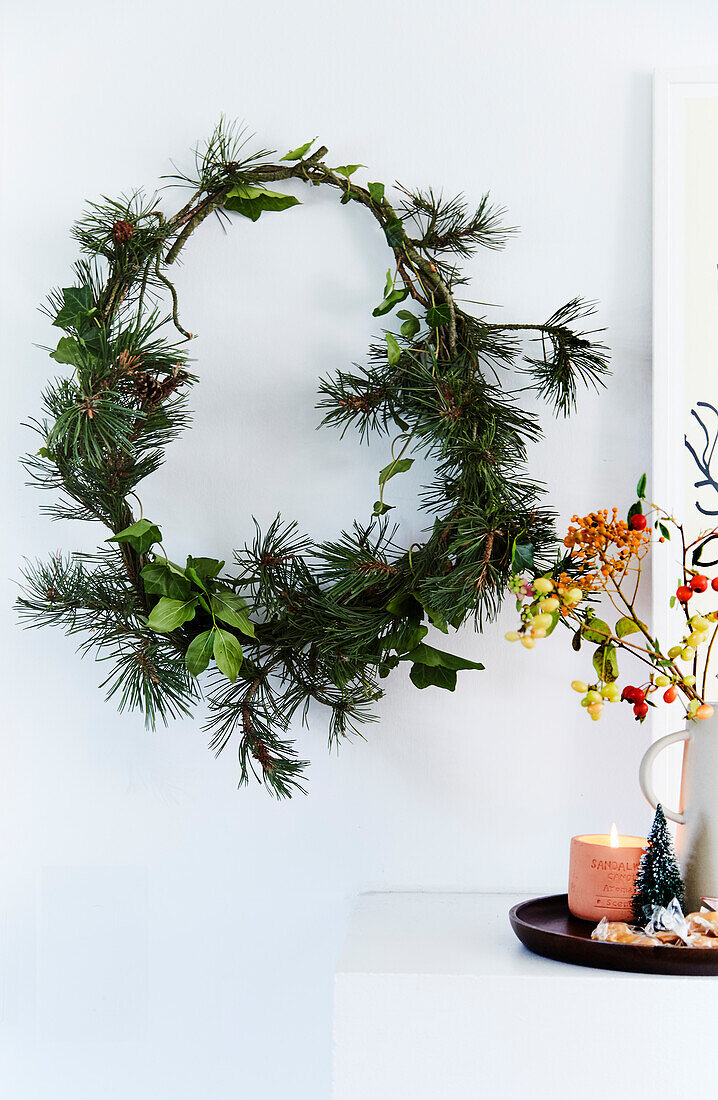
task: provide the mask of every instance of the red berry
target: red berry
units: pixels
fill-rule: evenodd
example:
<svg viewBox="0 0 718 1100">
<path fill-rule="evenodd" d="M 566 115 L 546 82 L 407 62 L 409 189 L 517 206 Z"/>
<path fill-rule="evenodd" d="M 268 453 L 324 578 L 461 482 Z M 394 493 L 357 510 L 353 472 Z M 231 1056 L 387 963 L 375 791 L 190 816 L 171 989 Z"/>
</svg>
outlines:
<svg viewBox="0 0 718 1100">
<path fill-rule="evenodd" d="M 639 705 L 643 704 L 645 700 L 645 693 L 642 689 L 638 688 L 634 688 L 631 700 L 634 704 Z"/>
<path fill-rule="evenodd" d="M 678 693 L 676 686 L 671 686 L 663 693 L 663 698 L 666 703 L 672 703 L 676 698 Z"/>
<path fill-rule="evenodd" d="M 632 699 L 635 688 L 627 684 L 622 690 L 621 699 L 623 701 L 628 701 L 632 703 L 633 699 Z"/>
<path fill-rule="evenodd" d="M 644 718 L 648 713 L 649 708 L 646 702 L 636 703 L 633 708 L 636 718 Z"/>
<path fill-rule="evenodd" d="M 718 592 L 718 576 L 711 581 L 711 587 L 713 590 Z"/>
<path fill-rule="evenodd" d="M 691 578 L 689 584 L 690 588 L 695 592 L 703 593 L 708 589 L 708 578 L 703 575 L 696 575 Z"/>
<path fill-rule="evenodd" d="M 692 589 L 686 585 L 680 585 L 676 591 L 676 596 L 679 601 L 683 603 L 687 603 L 693 595 Z"/>
<path fill-rule="evenodd" d="M 632 527 L 637 530 L 643 530 L 647 525 L 647 520 L 645 515 L 641 513 L 636 513 L 631 518 L 630 522 Z"/>
</svg>

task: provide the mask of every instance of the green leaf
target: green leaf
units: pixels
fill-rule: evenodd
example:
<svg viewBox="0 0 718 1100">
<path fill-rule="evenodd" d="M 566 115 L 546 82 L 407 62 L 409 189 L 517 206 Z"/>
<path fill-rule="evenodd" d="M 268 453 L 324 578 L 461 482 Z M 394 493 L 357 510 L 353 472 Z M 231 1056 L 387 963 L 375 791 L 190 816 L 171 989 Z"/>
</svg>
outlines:
<svg viewBox="0 0 718 1100">
<path fill-rule="evenodd" d="M 430 686 L 436 686 L 445 690 L 454 691 L 457 683 L 457 675 L 456 671 L 440 666 L 431 666 L 419 663 L 414 663 L 410 671 L 410 679 L 418 689 L 423 689 Z"/>
<path fill-rule="evenodd" d="M 579 628 L 574 634 L 572 638 L 572 649 L 577 652 L 580 651 L 582 638 L 581 637 L 581 629 Z"/>
<path fill-rule="evenodd" d="M 299 204 L 299 200 L 293 196 L 243 184 L 237 184 L 228 193 L 224 203 L 225 209 L 237 212 L 255 222 L 259 219 L 262 213 L 266 211 L 282 211 Z"/>
<path fill-rule="evenodd" d="M 224 561 L 207 557 L 196 557 L 188 556 L 187 561 L 187 567 L 192 569 L 204 580 L 211 580 L 215 579 L 225 565 Z"/>
<path fill-rule="evenodd" d="M 409 470 L 413 464 L 414 459 L 397 459 L 390 463 L 379 472 L 379 486 L 383 485 L 389 480 L 396 475 L 405 472 Z"/>
<path fill-rule="evenodd" d="M 236 680 L 243 658 L 241 646 L 233 634 L 220 628 L 216 628 L 213 644 L 213 654 L 217 665 L 221 672 L 232 682 Z"/>
<path fill-rule="evenodd" d="M 389 505 L 382 501 L 378 500 L 374 502 L 373 511 L 372 515 L 378 516 L 382 515 L 389 511 L 389 510 L 393 510 L 395 506 Z"/>
<path fill-rule="evenodd" d="M 191 641 L 185 656 L 185 665 L 192 676 L 196 677 L 206 670 L 213 653 L 215 629 L 210 629 L 198 635 Z"/>
<path fill-rule="evenodd" d="M 371 198 L 376 204 L 381 204 L 384 198 L 385 192 L 385 185 L 380 182 L 369 182 L 367 185 Z"/>
<path fill-rule="evenodd" d="M 384 226 L 385 236 L 389 245 L 393 248 L 399 249 L 403 247 L 404 239 L 403 223 L 401 219 L 396 217 L 388 219 Z"/>
<path fill-rule="evenodd" d="M 561 618 L 560 612 L 555 611 L 550 613 L 552 621 L 548 628 L 546 628 L 546 638 L 552 634 Z"/>
<path fill-rule="evenodd" d="M 629 617 L 625 616 L 618 620 L 615 629 L 615 633 L 618 638 L 622 638 L 633 633 L 641 632 L 641 628 L 645 629 L 645 625 Z"/>
<path fill-rule="evenodd" d="M 81 349 L 78 343 L 74 338 L 68 337 L 62 337 L 59 341 L 56 350 L 50 353 L 50 357 L 60 364 L 65 364 L 77 366 L 81 356 Z"/>
<path fill-rule="evenodd" d="M 337 174 L 341 175 L 347 178 L 351 177 L 359 168 L 366 167 L 366 165 L 360 164 L 350 164 L 348 165 L 337 166 L 334 170 Z"/>
<path fill-rule="evenodd" d="M 406 288 L 397 288 L 388 292 L 383 300 L 372 312 L 372 316 L 377 317 L 388 313 L 398 304 L 409 296 L 409 290 Z"/>
<path fill-rule="evenodd" d="M 218 588 L 210 597 L 211 608 L 217 618 L 228 624 L 240 630 L 245 634 L 251 637 L 255 637 L 255 628 L 248 615 L 248 605 L 244 599 L 228 589 Z"/>
<path fill-rule="evenodd" d="M 283 161 L 297 161 L 302 159 L 306 154 L 317 139 L 316 136 L 314 138 L 300 146 L 286 153 L 281 159 Z"/>
<path fill-rule="evenodd" d="M 633 516 L 637 514 L 643 514 L 643 507 L 641 501 L 636 501 L 629 509 L 627 513 L 627 521 L 629 524 Z"/>
<path fill-rule="evenodd" d="M 407 618 L 413 623 L 419 623 L 423 617 L 424 611 L 423 607 L 413 594 L 402 592 L 394 596 L 385 606 L 387 611 L 392 615 L 402 618 Z"/>
<path fill-rule="evenodd" d="M 435 328 L 449 323 L 451 318 L 449 306 L 445 303 L 434 306 L 427 310 L 426 317 L 427 324 L 431 328 Z"/>
<path fill-rule="evenodd" d="M 657 526 L 661 534 L 666 540 L 670 540 L 670 534 L 669 530 L 662 522 L 658 522 Z"/>
<path fill-rule="evenodd" d="M 79 330 L 83 329 L 94 312 L 92 301 L 92 292 L 89 286 L 62 288 L 63 305 L 52 324 L 63 329 L 73 328 Z"/>
<path fill-rule="evenodd" d="M 597 617 L 593 616 L 586 622 L 582 628 L 582 635 L 587 641 L 600 644 L 606 641 L 611 635 L 611 630 L 607 623 Z"/>
<path fill-rule="evenodd" d="M 511 567 L 513 572 L 518 573 L 533 569 L 534 563 L 534 555 L 533 557 L 534 545 L 530 542 L 519 542 L 515 540 L 513 545 Z"/>
<path fill-rule="evenodd" d="M 398 318 L 403 320 L 401 328 L 401 334 L 408 340 L 413 339 L 420 329 L 421 324 L 417 317 L 407 310 L 400 310 L 397 314 Z"/>
<path fill-rule="evenodd" d="M 406 659 L 432 667 L 441 667 L 453 670 L 484 670 L 484 665 L 478 662 L 474 662 L 444 651 L 439 650 L 422 642 L 417 647 L 407 654 Z"/>
<path fill-rule="evenodd" d="M 617 652 L 615 646 L 609 643 L 605 643 L 597 647 L 593 657 L 593 666 L 601 681 L 608 683 L 612 683 L 616 681 L 619 675 L 617 657 Z"/>
<path fill-rule="evenodd" d="M 401 357 L 401 349 L 395 337 L 390 333 L 385 333 L 385 339 L 387 346 L 387 356 L 389 365 L 392 366 L 396 365 L 399 361 Z"/>
<path fill-rule="evenodd" d="M 191 586 L 189 580 L 182 575 L 178 575 L 164 560 L 158 560 L 145 566 L 140 572 L 146 593 L 151 594 L 170 597 L 172 599 L 185 601 L 191 597 Z"/>
<path fill-rule="evenodd" d="M 175 629 L 194 618 L 197 602 L 196 596 L 186 600 L 178 600 L 163 596 L 152 610 L 148 618 L 148 626 L 157 632 L 166 633 Z"/>
<path fill-rule="evenodd" d="M 639 479 L 636 489 L 636 494 L 639 499 L 645 498 L 646 492 L 647 480 L 647 476 L 644 472 Z"/>
<path fill-rule="evenodd" d="M 145 554 L 151 546 L 162 541 L 161 531 L 157 525 L 146 519 L 140 519 L 130 526 L 107 539 L 108 542 L 127 542 L 137 554 Z"/>
<path fill-rule="evenodd" d="M 432 625 L 443 633 L 448 634 L 448 623 L 444 615 L 440 612 L 436 611 L 429 607 L 425 607 L 426 612 Z"/>
</svg>

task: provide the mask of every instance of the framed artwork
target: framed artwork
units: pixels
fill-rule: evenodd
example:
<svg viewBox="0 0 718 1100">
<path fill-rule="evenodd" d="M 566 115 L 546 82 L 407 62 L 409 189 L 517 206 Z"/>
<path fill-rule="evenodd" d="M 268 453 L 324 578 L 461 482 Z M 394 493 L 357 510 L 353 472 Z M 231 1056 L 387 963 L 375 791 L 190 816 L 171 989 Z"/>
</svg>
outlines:
<svg viewBox="0 0 718 1100">
<path fill-rule="evenodd" d="M 718 526 L 718 69 L 657 72 L 654 84 L 654 189 L 653 468 L 649 497 L 683 520 L 689 542 L 704 531 Z M 679 580 L 677 547 L 665 542 L 653 556 L 653 627 L 658 637 L 669 638 L 679 630 L 677 609 L 671 610 L 668 601 Z M 657 737 L 682 726 L 679 716 L 666 706 L 655 711 L 653 733 Z M 718 539 L 705 547 L 700 563 L 708 568 L 718 566 Z M 673 785 L 677 770 L 675 758 L 667 764 L 667 779 Z M 707 697 L 718 701 L 718 681 Z"/>
</svg>

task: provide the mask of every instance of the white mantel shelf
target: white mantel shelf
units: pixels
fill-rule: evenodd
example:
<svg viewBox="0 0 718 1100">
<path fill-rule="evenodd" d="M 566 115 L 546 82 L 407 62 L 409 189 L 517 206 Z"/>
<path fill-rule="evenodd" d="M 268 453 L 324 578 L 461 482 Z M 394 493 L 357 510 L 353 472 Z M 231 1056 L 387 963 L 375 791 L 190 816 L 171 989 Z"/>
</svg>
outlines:
<svg viewBox="0 0 718 1100">
<path fill-rule="evenodd" d="M 334 1100 L 496 1100 L 565 1098 L 573 1100 L 636 1100 L 642 1096 L 715 1095 L 718 1090 L 718 978 L 662 977 L 596 970 L 550 961 L 529 953 L 515 938 L 508 921 L 509 910 L 523 895 L 460 893 L 372 893 L 359 897 L 335 977 L 334 1042 Z"/>
</svg>

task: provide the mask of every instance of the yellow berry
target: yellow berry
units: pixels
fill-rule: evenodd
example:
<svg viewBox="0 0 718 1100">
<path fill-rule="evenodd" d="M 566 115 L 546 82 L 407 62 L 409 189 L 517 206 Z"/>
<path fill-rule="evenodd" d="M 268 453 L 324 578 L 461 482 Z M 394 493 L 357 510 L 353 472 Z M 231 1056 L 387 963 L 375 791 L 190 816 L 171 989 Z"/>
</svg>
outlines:
<svg viewBox="0 0 718 1100">
<path fill-rule="evenodd" d="M 555 597 L 551 596 L 540 601 L 541 610 L 548 613 L 552 613 L 558 610 L 561 602 Z"/>
<path fill-rule="evenodd" d="M 590 690 L 587 694 L 586 698 L 587 698 L 589 705 L 593 705 L 601 703 L 601 695 L 599 691 L 595 690 Z"/>
<path fill-rule="evenodd" d="M 593 703 L 587 707 L 587 711 L 593 720 L 597 720 L 601 715 L 604 706 L 600 703 Z"/>
<path fill-rule="evenodd" d="M 521 635 L 516 631 L 510 631 L 505 634 L 505 639 L 511 642 L 519 641 Z"/>
<path fill-rule="evenodd" d="M 583 593 L 580 587 L 575 587 L 570 589 L 566 595 L 567 602 L 574 604 L 579 602 L 583 597 Z"/>
<path fill-rule="evenodd" d="M 587 697 L 584 697 L 581 701 L 581 706 L 585 708 L 586 708 L 590 705 Z"/>
<path fill-rule="evenodd" d="M 533 581 L 533 588 L 536 593 L 541 594 L 547 594 L 553 591 L 554 586 L 553 581 L 546 577 L 540 577 Z"/>
<path fill-rule="evenodd" d="M 686 640 L 689 646 L 695 647 L 701 643 L 705 638 L 705 633 L 697 631 L 693 631 Z"/>
<path fill-rule="evenodd" d="M 688 662 L 692 661 L 695 656 L 695 649 L 690 646 L 686 646 L 682 651 L 680 655 L 682 660 Z"/>
<path fill-rule="evenodd" d="M 525 648 L 530 649 L 535 646 L 535 641 L 534 637 L 528 635 L 524 635 L 521 639 L 521 643 Z"/>
<path fill-rule="evenodd" d="M 537 639 L 543 638 L 547 636 L 547 632 L 545 628 L 541 627 L 533 627 L 531 630 L 531 636 Z"/>
<path fill-rule="evenodd" d="M 670 678 L 664 675 L 660 675 L 656 677 L 655 684 L 659 687 L 667 687 L 671 682 Z"/>
<path fill-rule="evenodd" d="M 588 689 L 586 682 L 575 680 L 571 684 L 571 688 L 578 693 L 585 694 Z"/>
<path fill-rule="evenodd" d="M 612 702 L 618 698 L 620 694 L 620 690 L 616 684 L 612 683 L 604 686 L 601 690 L 602 697 Z"/>
<path fill-rule="evenodd" d="M 671 647 L 668 651 L 668 655 L 669 659 L 674 660 L 680 655 L 682 651 L 682 647 L 678 645 Z"/>
<path fill-rule="evenodd" d="M 544 613 L 540 613 L 533 616 L 533 626 L 540 628 L 548 628 L 552 623 L 552 615 Z"/>
<path fill-rule="evenodd" d="M 687 686 L 691 686 L 695 685 L 696 681 L 696 677 L 693 675 L 687 675 L 682 678 L 682 682 Z"/>
<path fill-rule="evenodd" d="M 690 624 L 694 629 L 703 630 L 710 630 L 712 625 L 710 620 L 700 615 L 695 615 L 689 620 Z"/>
</svg>

